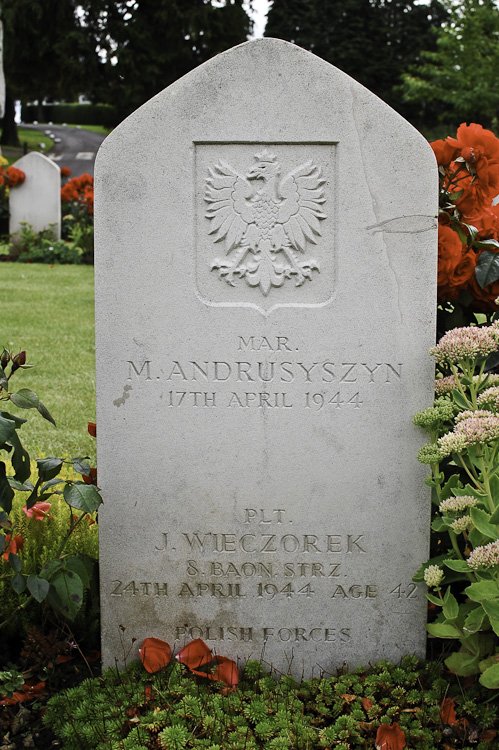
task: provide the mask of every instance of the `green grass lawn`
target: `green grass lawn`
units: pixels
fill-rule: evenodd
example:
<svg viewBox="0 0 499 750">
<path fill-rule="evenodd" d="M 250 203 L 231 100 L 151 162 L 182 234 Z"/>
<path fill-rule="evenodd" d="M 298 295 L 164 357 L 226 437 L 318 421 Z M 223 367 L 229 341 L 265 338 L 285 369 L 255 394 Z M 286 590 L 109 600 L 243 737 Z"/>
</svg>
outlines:
<svg viewBox="0 0 499 750">
<path fill-rule="evenodd" d="M 10 166 L 24 155 L 24 145 L 26 142 L 28 151 L 39 151 L 43 153 L 48 153 L 54 145 L 54 141 L 42 132 L 26 128 L 18 128 L 18 135 L 20 147 L 12 147 L 6 146 L 2 147 L 2 154 L 8 161 Z M 45 148 L 40 147 L 41 143 L 45 144 Z"/>
<path fill-rule="evenodd" d="M 24 349 L 27 353 L 27 362 L 35 365 L 34 369 L 17 371 L 10 382 L 12 391 L 28 387 L 35 391 L 55 419 L 57 427 L 44 420 L 36 411 L 15 409 L 10 403 L 2 407 L 29 419 L 22 428 L 20 436 L 32 459 L 43 456 L 70 457 L 88 455 L 95 466 L 95 440 L 88 435 L 87 422 L 95 420 L 94 292 L 93 267 L 85 266 L 3 263 L 0 266 L 0 300 L 2 319 L 0 344 L 14 353 Z"/>
<path fill-rule="evenodd" d="M 107 135 L 111 132 L 112 128 L 110 128 L 100 125 L 79 125 L 68 123 L 66 123 L 67 127 L 71 127 L 75 128 L 78 127 L 82 129 Z"/>
</svg>

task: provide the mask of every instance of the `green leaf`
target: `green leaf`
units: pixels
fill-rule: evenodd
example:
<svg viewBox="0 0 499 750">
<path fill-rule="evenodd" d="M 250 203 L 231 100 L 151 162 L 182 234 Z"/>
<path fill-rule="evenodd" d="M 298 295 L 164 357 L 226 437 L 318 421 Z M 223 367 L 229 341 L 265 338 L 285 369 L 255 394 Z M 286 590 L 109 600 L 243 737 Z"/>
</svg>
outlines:
<svg viewBox="0 0 499 750">
<path fill-rule="evenodd" d="M 65 569 L 71 570 L 78 575 L 82 582 L 84 588 L 88 588 L 90 585 L 90 579 L 88 571 L 86 566 L 81 558 L 74 556 L 68 558 L 64 560 L 64 565 Z"/>
<path fill-rule="evenodd" d="M 495 541 L 499 538 L 497 528 L 490 523 L 490 515 L 483 510 L 476 507 L 470 507 L 470 515 L 474 525 L 479 531 L 487 537 Z"/>
<path fill-rule="evenodd" d="M 39 401 L 37 407 L 38 411 L 43 418 L 50 422 L 56 427 L 56 423 L 46 407 L 45 407 L 43 403 Z"/>
<path fill-rule="evenodd" d="M 479 672 L 479 656 L 470 654 L 467 652 L 455 652 L 445 659 L 445 663 L 449 670 L 455 674 L 462 676 L 469 676 Z"/>
<path fill-rule="evenodd" d="M 495 689 L 499 688 L 499 663 L 497 663 L 485 670 L 479 679 L 480 683 L 487 688 L 491 689 Z"/>
<path fill-rule="evenodd" d="M 448 197 L 451 202 L 454 202 L 458 200 L 463 195 L 464 191 L 464 189 L 459 190 L 453 193 L 449 193 Z M 463 237 L 462 241 L 464 245 L 465 243 L 466 245 L 466 236 L 459 226 L 457 226 L 456 229 L 458 232 L 458 234 L 461 233 Z"/>
<path fill-rule="evenodd" d="M 19 408 L 25 409 L 38 408 L 39 400 L 37 394 L 32 391 L 28 389 L 22 389 L 17 392 L 10 394 L 10 398 L 12 402 Z"/>
<path fill-rule="evenodd" d="M 472 225 L 470 225 L 464 222 L 461 222 L 463 226 L 467 229 L 470 236 L 471 243 L 472 242 L 473 242 L 478 233 L 478 229 Z"/>
<path fill-rule="evenodd" d="M 16 428 L 16 424 L 14 420 L 5 418 L 3 415 L 0 415 L 0 445 L 6 442 L 10 442 L 10 439 Z"/>
<path fill-rule="evenodd" d="M 457 389 L 453 389 L 452 394 L 453 399 L 456 404 L 462 409 L 468 410 L 467 409 L 471 408 L 471 407 L 467 400 L 463 396 Z"/>
<path fill-rule="evenodd" d="M 493 239 L 488 239 L 486 240 L 482 240 L 476 243 L 475 242 L 475 247 L 481 248 L 484 247 L 495 247 L 499 248 L 499 242 Z"/>
<path fill-rule="evenodd" d="M 40 573 L 40 577 L 41 577 L 49 581 L 55 573 L 63 568 L 63 563 L 59 560 L 54 559 L 45 564 Z"/>
<path fill-rule="evenodd" d="M 442 601 L 440 598 L 433 595 L 428 592 L 427 591 L 426 596 L 429 601 L 437 606 L 441 607 L 442 605 Z"/>
<path fill-rule="evenodd" d="M 459 638 L 459 632 L 452 624 L 443 622 L 445 623 L 431 623 L 426 625 L 427 629 L 430 634 L 436 637 L 443 638 Z"/>
<path fill-rule="evenodd" d="M 12 552 L 10 552 L 8 556 L 8 561 L 11 566 L 16 573 L 20 573 L 22 569 L 22 564 L 21 560 L 18 555 Z"/>
<path fill-rule="evenodd" d="M 0 555 L 3 551 L 5 546 L 5 536 L 2 534 L 0 534 Z"/>
<path fill-rule="evenodd" d="M 15 473 L 15 479 L 22 483 L 29 479 L 31 473 L 30 458 L 28 453 L 22 445 L 17 432 L 14 432 L 11 437 L 10 442 L 14 449 L 11 460 Z"/>
<path fill-rule="evenodd" d="M 444 561 L 444 565 L 454 571 L 459 572 L 470 573 L 471 570 L 466 561 L 453 559 L 449 559 Z"/>
<path fill-rule="evenodd" d="M 431 524 L 431 529 L 436 532 L 440 532 L 448 530 L 450 526 L 450 524 L 446 522 L 445 517 L 436 516 L 433 520 Z M 452 521 L 455 519 L 451 519 Z"/>
<path fill-rule="evenodd" d="M 484 544 L 484 540 L 483 535 L 478 529 L 473 528 L 468 532 L 468 537 L 471 544 L 472 548 L 476 548 L 476 547 Z"/>
<path fill-rule="evenodd" d="M 38 459 L 36 461 L 39 474 L 43 481 L 47 481 L 53 478 L 58 475 L 60 471 L 63 464 L 63 460 L 53 457 L 49 457 L 45 459 Z"/>
<path fill-rule="evenodd" d="M 23 483 L 20 482 L 11 477 L 8 477 L 9 485 L 15 490 L 25 492 L 33 490 L 33 486 L 31 482 Z"/>
<path fill-rule="evenodd" d="M 479 257 L 475 269 L 475 275 L 478 283 L 482 289 L 487 285 L 499 279 L 499 252 L 485 250 Z"/>
<path fill-rule="evenodd" d="M 494 599 L 492 600 L 486 600 L 482 601 L 481 605 L 489 617 L 499 620 L 499 599 Z"/>
<path fill-rule="evenodd" d="M 450 621 L 454 621 L 457 617 L 459 612 L 459 607 L 457 601 L 453 595 L 452 595 L 450 587 L 448 587 L 445 594 L 444 599 L 444 613 L 446 620 Z"/>
<path fill-rule="evenodd" d="M 73 460 L 73 467 L 76 472 L 85 476 L 90 476 L 90 465 L 82 458 L 78 458 Z"/>
<path fill-rule="evenodd" d="M 465 484 L 467 485 L 463 488 L 454 488 L 453 492 L 454 496 L 465 496 L 470 495 L 482 501 L 486 501 L 487 495 L 482 493 L 475 487 L 469 484 Z"/>
<path fill-rule="evenodd" d="M 469 633 L 473 633 L 477 632 L 481 629 L 486 616 L 486 614 L 482 606 L 479 605 L 469 612 L 465 619 L 463 629 Z"/>
<path fill-rule="evenodd" d="M 465 590 L 465 594 L 473 601 L 478 602 L 482 602 L 499 597 L 499 588 L 496 582 L 491 580 L 482 580 L 484 581 L 479 581 L 468 586 Z"/>
<path fill-rule="evenodd" d="M 50 587 L 49 581 L 33 574 L 28 576 L 27 582 L 27 586 L 30 593 L 36 601 L 41 602 L 45 599 L 49 591 Z"/>
<path fill-rule="evenodd" d="M 493 630 L 496 635 L 499 635 L 499 620 L 494 619 L 489 616 L 489 621 Z"/>
<path fill-rule="evenodd" d="M 16 593 L 21 594 L 25 590 L 26 586 L 26 580 L 24 576 L 20 573 L 16 573 L 13 577 L 11 583 L 12 587 Z"/>
<path fill-rule="evenodd" d="M 67 484 L 64 488 L 63 495 L 66 502 L 72 507 L 92 514 L 99 506 L 102 502 L 99 492 L 95 486 L 86 484 L 82 482 L 75 482 L 71 484 Z"/>
<path fill-rule="evenodd" d="M 4 418 L 15 422 L 16 428 L 20 427 L 21 426 L 27 422 L 27 419 L 14 415 L 9 412 L 4 411 L 0 411 L 0 416 L 4 417 Z"/>
<path fill-rule="evenodd" d="M 443 486 L 441 489 L 440 500 L 448 499 L 451 496 L 456 494 L 454 490 L 457 489 L 460 482 L 458 474 L 452 474 L 451 476 Z"/>
<path fill-rule="evenodd" d="M 50 582 L 56 593 L 59 601 L 58 609 L 70 620 L 74 619 L 83 601 L 83 587 L 82 582 L 78 575 L 70 570 L 59 570 L 53 577 Z"/>
<path fill-rule="evenodd" d="M 64 483 L 64 480 L 56 477 L 48 481 L 42 486 L 40 491 L 41 493 L 42 494 L 53 487 L 61 484 Z"/>
<path fill-rule="evenodd" d="M 14 492 L 11 487 L 6 475 L 6 468 L 4 462 L 0 462 L 0 506 L 6 513 L 10 513 L 12 509 L 12 500 L 14 496 Z"/>
</svg>

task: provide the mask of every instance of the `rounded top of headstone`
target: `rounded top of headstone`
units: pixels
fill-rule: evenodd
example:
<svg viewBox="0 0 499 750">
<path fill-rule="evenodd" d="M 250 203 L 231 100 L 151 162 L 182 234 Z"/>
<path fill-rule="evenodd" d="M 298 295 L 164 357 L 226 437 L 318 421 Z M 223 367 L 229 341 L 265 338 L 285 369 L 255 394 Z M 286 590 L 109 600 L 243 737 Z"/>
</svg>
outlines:
<svg viewBox="0 0 499 750">
<path fill-rule="evenodd" d="M 25 169 L 30 167 L 39 168 L 54 169 L 58 172 L 60 172 L 60 167 L 47 156 L 39 152 L 33 151 L 25 155 L 15 162 L 13 166 L 20 169 Z"/>
</svg>

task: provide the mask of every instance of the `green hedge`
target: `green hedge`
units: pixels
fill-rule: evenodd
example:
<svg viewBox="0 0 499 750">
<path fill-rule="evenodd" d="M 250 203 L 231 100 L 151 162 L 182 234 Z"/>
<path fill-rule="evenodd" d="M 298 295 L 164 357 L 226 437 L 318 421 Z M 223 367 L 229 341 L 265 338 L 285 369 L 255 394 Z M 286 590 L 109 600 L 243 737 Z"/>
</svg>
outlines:
<svg viewBox="0 0 499 750">
<path fill-rule="evenodd" d="M 108 104 L 89 104 L 67 103 L 65 104 L 49 104 L 42 107 L 44 121 L 61 123 L 65 122 L 73 124 L 86 125 L 100 125 L 111 128 L 117 124 L 118 117 L 115 108 Z M 22 105 L 22 119 L 24 123 L 29 123 L 38 119 L 39 111 L 37 105 Z"/>
</svg>

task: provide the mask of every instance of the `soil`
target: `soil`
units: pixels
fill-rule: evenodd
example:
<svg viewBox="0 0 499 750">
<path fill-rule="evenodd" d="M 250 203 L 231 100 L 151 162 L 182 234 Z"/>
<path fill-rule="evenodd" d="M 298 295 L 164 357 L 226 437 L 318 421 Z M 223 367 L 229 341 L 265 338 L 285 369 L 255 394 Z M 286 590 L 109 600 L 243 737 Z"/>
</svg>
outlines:
<svg viewBox="0 0 499 750">
<path fill-rule="evenodd" d="M 21 642 L 12 639 L 0 643 L 0 671 L 8 669 L 14 665 L 22 672 L 26 680 L 24 688 L 10 699 L 0 693 L 0 750 L 54 750 L 61 747 L 61 743 L 43 722 L 43 716 L 46 704 L 52 695 L 75 685 L 90 676 L 94 677 L 100 675 L 100 653 L 94 649 L 83 652 L 63 632 L 56 629 L 44 636 L 33 627 L 27 637 Z"/>
</svg>

